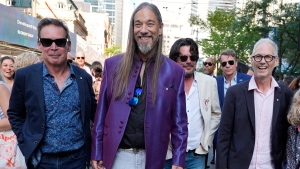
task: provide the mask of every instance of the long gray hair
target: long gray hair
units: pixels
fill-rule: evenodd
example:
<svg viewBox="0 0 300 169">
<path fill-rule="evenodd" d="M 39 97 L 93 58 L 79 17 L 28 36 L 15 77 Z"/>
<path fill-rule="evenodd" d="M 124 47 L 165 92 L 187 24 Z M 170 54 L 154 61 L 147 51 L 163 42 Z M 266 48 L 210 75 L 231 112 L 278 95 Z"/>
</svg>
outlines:
<svg viewBox="0 0 300 169">
<path fill-rule="evenodd" d="M 129 29 L 128 39 L 126 52 L 124 54 L 119 64 L 119 68 L 118 69 L 114 75 L 114 80 L 116 77 L 116 81 L 112 83 L 118 86 L 115 86 L 116 91 L 114 94 L 114 98 L 116 99 L 120 99 L 122 95 L 126 92 L 128 85 L 131 70 L 134 63 L 134 58 L 135 54 L 139 49 L 134 37 L 134 17 L 138 11 L 144 8 L 147 8 L 151 10 L 156 16 L 159 23 L 159 27 L 162 27 L 163 23 L 162 22 L 162 18 L 160 12 L 157 7 L 153 4 L 152 4 L 145 2 L 141 4 L 134 10 L 134 11 L 131 17 Z M 160 35 L 157 42 L 154 47 L 153 46 L 155 52 L 153 56 L 147 60 L 146 71 L 145 69 L 146 72 L 148 68 L 150 63 L 155 59 L 154 68 L 154 70 L 152 82 L 152 91 L 153 105 L 154 105 L 156 98 L 156 91 L 158 78 L 158 74 L 163 61 L 162 56 L 162 49 L 163 35 Z"/>
</svg>

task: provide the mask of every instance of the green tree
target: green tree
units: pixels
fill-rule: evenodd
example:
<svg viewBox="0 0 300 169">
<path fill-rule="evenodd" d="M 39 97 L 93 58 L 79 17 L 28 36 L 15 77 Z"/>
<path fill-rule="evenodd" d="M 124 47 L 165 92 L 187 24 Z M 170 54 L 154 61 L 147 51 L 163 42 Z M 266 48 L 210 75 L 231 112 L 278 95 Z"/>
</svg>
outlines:
<svg viewBox="0 0 300 169">
<path fill-rule="evenodd" d="M 122 50 L 121 46 L 113 46 L 109 48 L 105 48 L 105 54 L 104 54 L 106 58 L 109 57 L 122 53 L 121 48 Z"/>
<path fill-rule="evenodd" d="M 225 10 L 218 9 L 213 12 L 209 12 L 206 22 L 202 20 L 197 16 L 191 16 L 189 20 L 192 25 L 197 25 L 201 30 L 209 32 L 209 38 L 201 41 L 199 43 L 204 53 L 209 56 L 213 56 L 217 57 L 220 52 L 225 49 L 230 48 L 235 50 L 241 61 L 248 63 L 255 42 L 261 38 L 267 37 L 269 32 L 274 31 L 275 35 L 273 40 L 278 44 L 279 49 L 278 53 L 279 59 L 279 64 L 277 70 L 277 77 L 282 80 L 283 74 L 292 75 L 300 75 L 300 55 L 298 49 L 297 51 L 299 28 L 299 8 L 297 4 L 277 2 L 276 0 L 265 0 L 259 1 L 253 0 L 249 0 L 243 9 Z"/>
</svg>

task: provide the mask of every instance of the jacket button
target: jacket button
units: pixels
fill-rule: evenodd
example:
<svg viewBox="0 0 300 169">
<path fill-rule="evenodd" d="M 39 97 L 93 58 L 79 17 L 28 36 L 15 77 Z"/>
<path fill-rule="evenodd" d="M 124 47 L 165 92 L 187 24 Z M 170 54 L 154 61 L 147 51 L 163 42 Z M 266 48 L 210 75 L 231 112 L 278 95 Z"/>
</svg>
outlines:
<svg viewBox="0 0 300 169">
<path fill-rule="evenodd" d="M 121 133 L 121 130 L 118 130 L 118 133 Z"/>
<path fill-rule="evenodd" d="M 44 128 L 44 124 L 43 125 L 42 123 L 41 128 Z"/>
<path fill-rule="evenodd" d="M 37 145 L 38 145 L 38 141 L 35 141 L 34 144 Z"/>
<path fill-rule="evenodd" d="M 122 124 L 125 122 L 121 121 L 119 122 Z"/>
</svg>

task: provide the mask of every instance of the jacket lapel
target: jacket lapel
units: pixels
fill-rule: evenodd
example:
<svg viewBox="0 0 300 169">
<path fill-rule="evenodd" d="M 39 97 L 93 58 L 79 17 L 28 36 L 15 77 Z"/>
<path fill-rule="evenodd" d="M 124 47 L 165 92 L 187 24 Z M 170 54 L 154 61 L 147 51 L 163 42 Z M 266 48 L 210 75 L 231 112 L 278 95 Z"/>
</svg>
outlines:
<svg viewBox="0 0 300 169">
<path fill-rule="evenodd" d="M 252 90 L 248 91 L 249 82 L 248 84 L 247 82 L 245 86 L 244 87 L 246 88 L 244 95 L 245 93 L 247 103 L 247 107 L 249 115 L 253 130 L 255 133 L 255 112 L 254 97 L 254 91 Z"/>
<path fill-rule="evenodd" d="M 79 68 L 78 68 L 74 66 L 73 65 L 74 74 L 75 72 L 75 77 L 77 82 L 79 94 L 81 109 L 81 113 L 82 121 L 84 124 L 85 114 L 85 101 L 86 97 L 85 92 L 85 88 L 86 88 L 84 84 L 84 80 L 82 75 L 78 69 L 81 69 Z"/>
<path fill-rule="evenodd" d="M 280 102 L 281 89 L 279 87 L 275 87 L 274 94 L 274 99 L 273 110 L 272 125 L 272 131 L 274 131 L 274 129 L 278 115 L 279 114 Z"/>
<path fill-rule="evenodd" d="M 45 118 L 45 102 L 44 95 L 43 78 L 42 74 L 43 70 L 43 63 L 39 63 L 34 69 L 34 70 L 30 79 L 30 80 L 34 81 L 33 86 L 37 99 L 38 97 L 37 101 L 40 107 L 41 111 L 43 115 L 42 117 Z"/>
</svg>

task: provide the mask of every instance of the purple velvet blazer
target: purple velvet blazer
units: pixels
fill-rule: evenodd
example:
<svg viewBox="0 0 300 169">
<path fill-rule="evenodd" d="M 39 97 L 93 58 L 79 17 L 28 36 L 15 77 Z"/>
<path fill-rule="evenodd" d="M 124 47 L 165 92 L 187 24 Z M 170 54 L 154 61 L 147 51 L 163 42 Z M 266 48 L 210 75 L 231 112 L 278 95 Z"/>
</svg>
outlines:
<svg viewBox="0 0 300 169">
<path fill-rule="evenodd" d="M 146 155 L 146 169 L 161 169 L 163 168 L 169 141 L 171 137 L 173 148 L 173 165 L 184 167 L 188 133 L 185 97 L 184 88 L 184 70 L 176 63 L 163 55 L 163 61 L 159 73 L 155 105 L 152 104 L 152 74 L 154 62 L 150 65 L 148 72 L 147 81 L 146 106 L 144 124 L 144 131 Z M 142 62 L 137 55 L 136 59 L 131 70 L 129 82 L 127 90 L 121 99 L 115 100 L 113 94 L 115 86 L 112 85 L 113 76 L 118 67 L 123 55 L 121 54 L 105 60 L 103 76 L 96 113 L 94 128 L 92 135 L 92 147 L 91 160 L 103 160 L 105 168 L 109 169 L 112 167 L 117 150 L 123 136 L 127 123 L 131 108 L 128 104 L 129 99 L 133 97 L 135 85 L 139 74 Z"/>
</svg>

